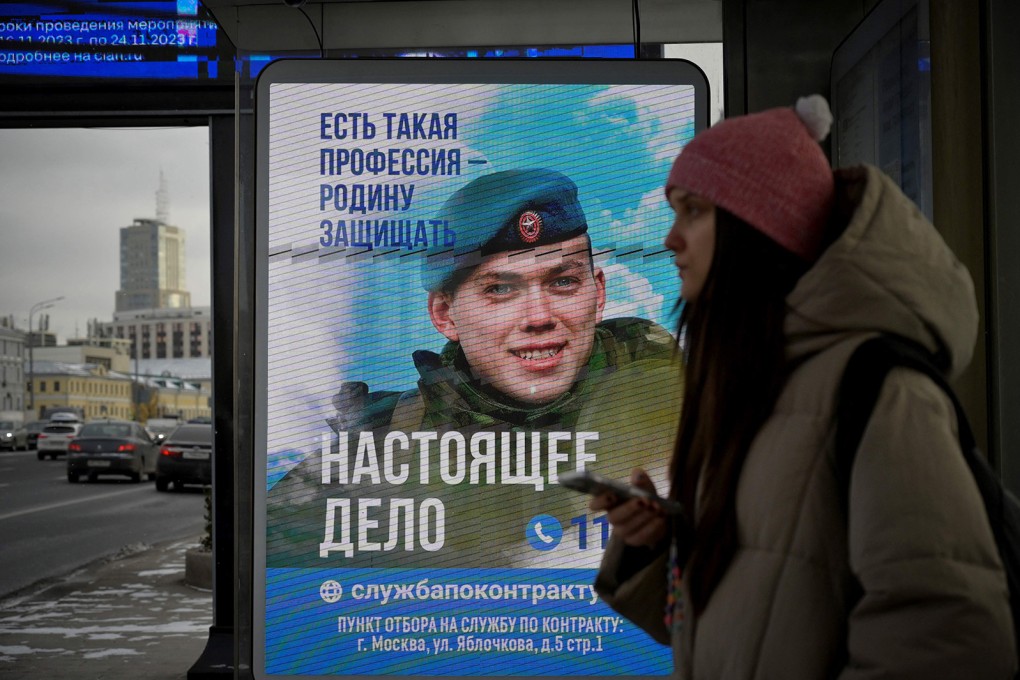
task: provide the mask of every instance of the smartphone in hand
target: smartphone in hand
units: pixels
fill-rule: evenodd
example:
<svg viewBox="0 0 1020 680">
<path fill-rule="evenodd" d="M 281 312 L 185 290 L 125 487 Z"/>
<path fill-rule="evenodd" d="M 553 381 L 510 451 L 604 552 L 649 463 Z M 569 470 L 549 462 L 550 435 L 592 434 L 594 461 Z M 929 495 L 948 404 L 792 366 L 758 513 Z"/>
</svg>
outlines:
<svg viewBox="0 0 1020 680">
<path fill-rule="evenodd" d="M 610 479 L 589 471 L 570 471 L 558 474 L 559 483 L 568 488 L 594 496 L 610 493 L 622 502 L 634 498 L 643 498 L 656 504 L 668 515 L 683 515 L 683 506 L 679 502 L 657 496 L 643 489 Z"/>
</svg>

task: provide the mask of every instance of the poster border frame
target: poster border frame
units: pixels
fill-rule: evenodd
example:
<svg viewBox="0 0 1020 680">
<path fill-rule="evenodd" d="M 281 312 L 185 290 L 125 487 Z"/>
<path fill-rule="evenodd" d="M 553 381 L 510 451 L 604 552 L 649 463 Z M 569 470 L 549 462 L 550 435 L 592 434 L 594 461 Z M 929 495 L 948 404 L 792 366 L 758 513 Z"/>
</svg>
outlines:
<svg viewBox="0 0 1020 680">
<path fill-rule="evenodd" d="M 253 403 L 252 492 L 252 669 L 254 678 L 292 678 L 297 680 L 327 677 L 362 678 L 369 680 L 382 677 L 407 678 L 413 676 L 358 675 L 322 676 L 267 674 L 265 669 L 266 601 L 266 472 L 268 431 L 268 324 L 269 158 L 269 99 L 271 85 L 282 83 L 462 84 L 613 85 L 685 85 L 694 87 L 694 133 L 698 133 L 708 127 L 710 100 L 707 77 L 695 63 L 681 59 L 635 60 L 631 59 L 434 59 L 382 59 L 326 60 L 285 59 L 272 62 L 260 73 L 255 88 L 255 181 L 254 185 L 255 229 L 253 362 L 254 366 L 253 394 L 257 395 Z M 434 680 L 505 680 L 507 676 L 430 676 Z M 559 676 L 512 676 L 517 677 L 540 677 L 554 680 Z"/>
</svg>

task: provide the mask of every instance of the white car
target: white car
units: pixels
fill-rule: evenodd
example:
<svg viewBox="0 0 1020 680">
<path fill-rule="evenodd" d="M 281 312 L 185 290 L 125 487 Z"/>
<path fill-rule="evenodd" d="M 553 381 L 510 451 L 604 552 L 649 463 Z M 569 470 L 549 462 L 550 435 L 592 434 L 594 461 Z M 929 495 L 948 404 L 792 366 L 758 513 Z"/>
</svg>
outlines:
<svg viewBox="0 0 1020 680">
<path fill-rule="evenodd" d="M 83 426 L 83 423 L 70 421 L 66 422 L 51 422 L 44 427 L 37 440 L 37 458 L 42 461 L 47 457 L 54 459 L 59 455 L 66 455 L 68 446 L 71 440 L 75 438 Z"/>
</svg>

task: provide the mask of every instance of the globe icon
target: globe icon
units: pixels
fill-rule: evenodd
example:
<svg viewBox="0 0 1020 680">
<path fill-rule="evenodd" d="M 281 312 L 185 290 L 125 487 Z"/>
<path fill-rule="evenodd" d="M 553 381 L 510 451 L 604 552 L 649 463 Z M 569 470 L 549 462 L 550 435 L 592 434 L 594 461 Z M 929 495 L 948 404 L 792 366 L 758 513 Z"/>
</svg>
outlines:
<svg viewBox="0 0 1020 680">
<path fill-rule="evenodd" d="M 334 580 L 327 580 L 321 584 L 319 592 L 321 599 L 327 603 L 334 603 L 338 601 L 342 598 L 343 590 L 341 584 Z"/>
</svg>

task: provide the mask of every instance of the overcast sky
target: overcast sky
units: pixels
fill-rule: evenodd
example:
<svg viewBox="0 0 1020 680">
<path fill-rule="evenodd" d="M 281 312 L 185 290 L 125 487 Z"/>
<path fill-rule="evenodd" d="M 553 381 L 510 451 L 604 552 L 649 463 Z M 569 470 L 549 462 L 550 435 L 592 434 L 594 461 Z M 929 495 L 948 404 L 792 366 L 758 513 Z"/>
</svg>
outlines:
<svg viewBox="0 0 1020 680">
<path fill-rule="evenodd" d="M 208 140 L 206 127 L 186 128 L 19 129 L 0 131 L 0 316 L 14 315 L 17 326 L 27 330 L 30 306 L 58 295 L 66 298 L 44 313 L 51 314 L 50 328 L 61 340 L 85 334 L 88 319 L 112 320 L 119 283 L 119 228 L 130 226 L 135 218 L 154 218 L 161 169 L 166 182 L 169 199 L 169 223 L 186 230 L 186 284 L 194 307 L 210 305 Z"/>
</svg>

